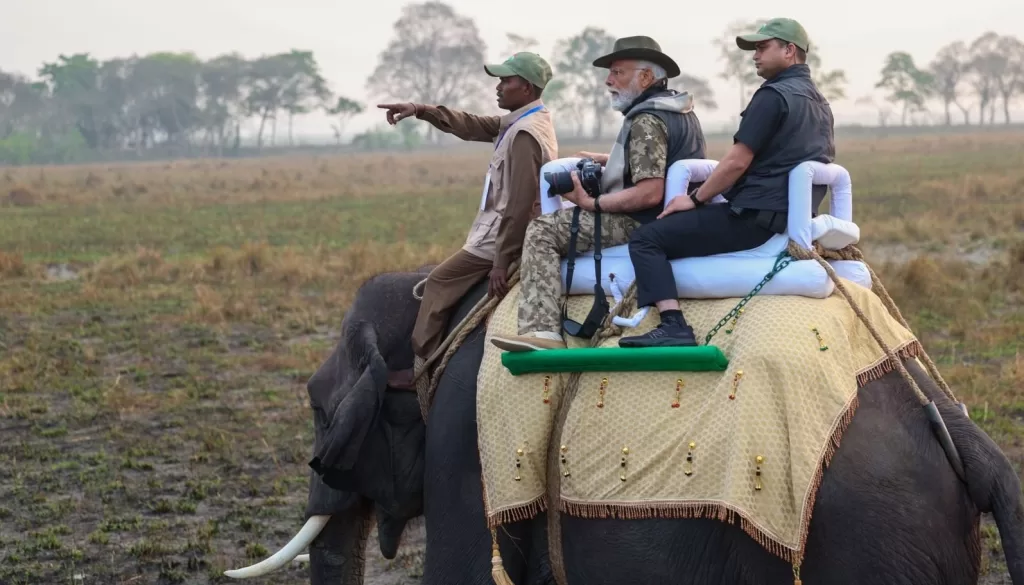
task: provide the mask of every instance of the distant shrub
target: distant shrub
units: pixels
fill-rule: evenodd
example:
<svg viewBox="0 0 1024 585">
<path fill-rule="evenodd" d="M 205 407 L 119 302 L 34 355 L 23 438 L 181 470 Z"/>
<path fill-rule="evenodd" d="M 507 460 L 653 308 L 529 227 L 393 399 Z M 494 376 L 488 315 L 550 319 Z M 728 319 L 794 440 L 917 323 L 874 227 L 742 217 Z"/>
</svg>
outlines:
<svg viewBox="0 0 1024 585">
<path fill-rule="evenodd" d="M 8 194 L 7 200 L 10 205 L 21 207 L 28 207 L 33 206 L 38 203 L 38 198 L 34 192 L 28 188 L 23 186 L 19 186 L 12 189 Z"/>
</svg>

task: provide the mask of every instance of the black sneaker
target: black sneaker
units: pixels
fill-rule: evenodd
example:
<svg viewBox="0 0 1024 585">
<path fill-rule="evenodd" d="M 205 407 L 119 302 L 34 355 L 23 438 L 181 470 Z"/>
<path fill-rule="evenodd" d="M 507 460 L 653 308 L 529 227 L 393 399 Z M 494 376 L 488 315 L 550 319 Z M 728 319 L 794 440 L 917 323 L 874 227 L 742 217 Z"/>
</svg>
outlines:
<svg viewBox="0 0 1024 585">
<path fill-rule="evenodd" d="M 698 346 L 692 327 L 675 322 L 662 323 L 648 333 L 638 336 L 621 338 L 618 345 L 625 348 L 658 347 Z"/>
</svg>

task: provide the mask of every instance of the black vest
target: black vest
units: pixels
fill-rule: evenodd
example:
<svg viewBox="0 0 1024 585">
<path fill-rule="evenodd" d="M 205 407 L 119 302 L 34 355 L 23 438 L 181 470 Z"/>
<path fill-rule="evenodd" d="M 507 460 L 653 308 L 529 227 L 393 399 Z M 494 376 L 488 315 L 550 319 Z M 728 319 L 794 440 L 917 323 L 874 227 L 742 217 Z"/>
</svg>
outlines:
<svg viewBox="0 0 1024 585">
<path fill-rule="evenodd" d="M 788 172 L 804 161 L 834 162 L 835 152 L 833 129 L 834 121 L 829 104 L 813 83 L 807 65 L 798 64 L 788 68 L 772 79 L 765 82 L 757 91 L 775 91 L 784 98 L 786 109 L 781 124 L 771 141 L 760 153 L 756 154 L 746 172 L 724 195 L 735 207 L 783 212 L 788 211 Z M 812 189 L 812 213 L 816 215 L 818 207 L 825 196 L 827 189 L 826 185 L 815 185 Z M 747 114 L 745 109 L 740 116 Z"/>
<path fill-rule="evenodd" d="M 646 110 L 637 112 L 635 106 L 644 101 L 658 97 L 675 95 L 675 91 L 666 89 L 662 86 L 656 86 L 641 94 L 626 112 L 625 117 L 631 118 L 642 113 L 651 114 L 657 117 L 666 125 L 668 141 L 666 168 L 666 180 L 668 168 L 676 161 L 688 159 L 704 159 L 706 155 L 705 138 L 698 118 L 692 109 L 686 113 L 658 110 Z M 664 193 L 659 203 L 649 209 L 625 213 L 642 224 L 653 222 L 664 208 Z M 629 152 L 629 142 L 628 138 L 623 146 L 625 163 L 623 182 L 623 188 L 627 189 L 634 186 L 631 175 Z M 697 188 L 701 183 L 691 183 L 689 189 Z"/>
</svg>

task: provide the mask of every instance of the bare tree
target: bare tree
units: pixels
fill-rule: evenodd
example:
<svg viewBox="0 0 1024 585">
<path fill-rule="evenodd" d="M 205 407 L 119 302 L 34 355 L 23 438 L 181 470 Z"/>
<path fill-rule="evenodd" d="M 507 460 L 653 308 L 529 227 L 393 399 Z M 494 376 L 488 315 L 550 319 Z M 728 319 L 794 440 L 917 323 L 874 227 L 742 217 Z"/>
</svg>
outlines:
<svg viewBox="0 0 1024 585">
<path fill-rule="evenodd" d="M 759 29 L 768 19 L 759 18 L 751 21 L 739 20 L 731 22 L 719 38 L 714 40 L 713 44 L 719 51 L 720 57 L 725 63 L 725 67 L 720 77 L 727 81 L 735 81 L 739 90 L 740 109 L 745 108 L 750 97 L 749 89 L 759 85 L 761 81 L 756 72 L 751 53 L 740 49 L 736 43 L 736 37 Z"/>
<path fill-rule="evenodd" d="M 969 82 L 978 98 L 979 118 L 979 124 L 984 124 L 986 111 L 989 115 L 989 124 L 994 121 L 994 104 L 997 87 L 997 78 L 1003 68 L 1003 60 L 998 53 L 998 44 L 999 36 L 993 32 L 987 32 L 970 44 Z"/>
<path fill-rule="evenodd" d="M 527 51 L 534 51 L 539 43 L 534 37 L 523 36 L 510 32 L 506 34 L 507 43 L 505 49 L 505 56 L 510 56 L 518 52 Z"/>
<path fill-rule="evenodd" d="M 379 56 L 378 65 L 367 81 L 368 88 L 372 93 L 391 99 L 468 108 L 480 99 L 486 87 L 483 68 L 486 47 L 473 20 L 455 12 L 451 6 L 438 0 L 404 6 L 400 18 L 394 23 L 394 37 Z M 439 135 L 431 131 L 436 140 Z"/>
<path fill-rule="evenodd" d="M 555 46 L 556 61 L 554 65 L 554 73 L 566 83 L 566 98 L 583 110 L 589 110 L 593 115 L 592 138 L 598 138 L 602 135 L 604 123 L 612 111 L 609 107 L 607 93 L 603 84 L 607 72 L 592 66 L 592 62 L 599 57 L 610 52 L 613 47 L 615 38 L 603 29 L 588 26 L 578 35 L 558 41 Z"/>
<path fill-rule="evenodd" d="M 693 96 L 695 107 L 707 108 L 709 110 L 718 110 L 718 105 L 713 90 L 706 79 L 684 73 L 682 73 L 677 77 L 671 80 L 668 87 L 681 91 L 686 91 Z"/>
<path fill-rule="evenodd" d="M 929 70 L 935 81 L 935 91 L 943 102 L 946 126 L 952 125 L 950 106 L 955 105 L 960 109 L 963 115 L 965 125 L 970 125 L 969 109 L 962 104 L 964 97 L 961 93 L 960 88 L 967 75 L 970 64 L 970 56 L 966 44 L 962 41 L 956 41 L 943 47 L 929 66 Z"/>
<path fill-rule="evenodd" d="M 555 126 L 569 129 L 574 137 L 582 136 L 585 132 L 583 111 L 578 106 L 578 101 L 572 89 L 564 79 L 557 76 L 547 84 L 543 91 L 542 98 L 547 107 L 554 113 Z"/>
<path fill-rule="evenodd" d="M 888 121 L 892 114 L 892 109 L 889 105 L 889 101 L 884 101 L 880 104 L 870 95 L 865 95 L 856 99 L 854 103 L 857 106 L 865 106 L 873 108 L 877 113 L 878 125 L 883 128 L 887 126 Z"/>
<path fill-rule="evenodd" d="M 829 102 L 836 102 L 846 99 L 846 85 L 848 82 L 845 71 L 841 69 L 827 70 L 824 69 L 820 55 L 817 50 L 813 50 L 807 54 L 807 65 L 809 66 L 812 78 L 818 89 Z"/>
<path fill-rule="evenodd" d="M 1003 102 L 1005 124 L 1010 124 L 1010 104 L 1017 93 L 1024 92 L 1024 43 L 1015 37 L 1004 36 L 997 39 L 997 54 L 1001 62 L 1000 71 L 995 78 L 997 90 Z"/>
</svg>

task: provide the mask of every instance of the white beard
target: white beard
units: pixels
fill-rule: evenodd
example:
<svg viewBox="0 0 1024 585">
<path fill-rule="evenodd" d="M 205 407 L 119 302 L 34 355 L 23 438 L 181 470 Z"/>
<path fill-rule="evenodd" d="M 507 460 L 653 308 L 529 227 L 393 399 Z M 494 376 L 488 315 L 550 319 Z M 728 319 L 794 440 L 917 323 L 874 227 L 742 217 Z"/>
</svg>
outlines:
<svg viewBox="0 0 1024 585">
<path fill-rule="evenodd" d="M 610 97 L 611 107 L 615 110 L 621 112 L 625 111 L 634 100 L 638 98 L 643 91 L 636 87 L 637 81 L 635 77 L 630 82 L 628 87 L 615 93 L 610 93 Z"/>
</svg>

